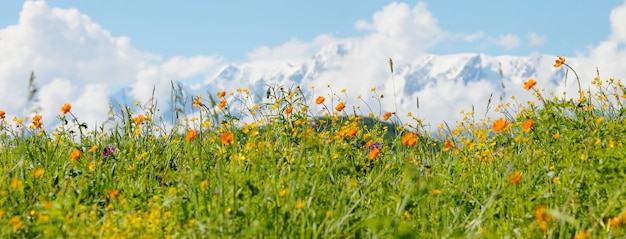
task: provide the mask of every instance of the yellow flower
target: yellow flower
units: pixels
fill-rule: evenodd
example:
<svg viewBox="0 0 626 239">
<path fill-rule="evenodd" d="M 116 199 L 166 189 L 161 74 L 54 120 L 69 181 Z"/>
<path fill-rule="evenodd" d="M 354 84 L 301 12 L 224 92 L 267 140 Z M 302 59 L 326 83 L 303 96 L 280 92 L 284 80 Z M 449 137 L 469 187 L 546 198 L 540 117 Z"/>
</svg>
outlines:
<svg viewBox="0 0 626 239">
<path fill-rule="evenodd" d="M 14 231 L 15 231 L 19 230 L 22 226 L 22 222 L 19 216 L 14 216 L 9 220 L 9 224 L 11 224 Z"/>
<path fill-rule="evenodd" d="M 299 201 L 295 206 L 296 209 L 301 209 L 305 207 L 306 206 L 306 202 L 304 201 Z"/>
<path fill-rule="evenodd" d="M 71 108 L 71 104 L 67 103 L 65 103 L 65 105 L 64 103 L 60 109 L 63 114 L 68 114 L 66 113 L 70 112 Z"/>
<path fill-rule="evenodd" d="M 119 190 L 115 190 L 109 189 L 108 192 L 110 198 L 113 199 L 118 197 L 119 195 Z"/>
<path fill-rule="evenodd" d="M 500 119 L 494 121 L 492 127 L 494 132 L 501 132 L 507 127 L 508 123 L 505 119 L 501 118 L 498 118 Z"/>
<path fill-rule="evenodd" d="M 555 61 L 555 64 L 553 65 L 556 69 L 557 68 L 561 66 L 565 63 L 566 60 L 565 57 L 560 56 L 559 55 Z"/>
<path fill-rule="evenodd" d="M 81 156 L 81 151 L 78 149 L 76 149 L 72 151 L 70 155 L 70 160 L 73 161 L 74 161 L 80 158 Z"/>
<path fill-rule="evenodd" d="M 544 205 L 540 206 L 535 207 L 535 214 L 534 212 L 536 222 L 539 224 L 540 228 L 543 232 L 547 232 L 548 228 L 548 222 L 551 218 L 549 214 L 547 212 L 547 207 Z"/>
<path fill-rule="evenodd" d="M 529 90 L 535 86 L 536 85 L 536 81 L 532 78 L 529 79 L 529 80 L 523 83 L 524 85 L 524 89 L 528 91 Z"/>
<path fill-rule="evenodd" d="M 10 187 L 11 189 L 15 189 L 22 186 L 22 181 L 17 179 L 11 179 L 10 183 Z"/>
<path fill-rule="evenodd" d="M 278 194 L 279 197 L 285 197 L 287 193 L 287 190 L 286 189 L 282 189 Z"/>
<path fill-rule="evenodd" d="M 185 139 L 187 142 L 191 142 L 196 136 L 196 134 L 197 134 L 195 130 L 191 129 L 189 130 L 188 130 L 187 134 L 185 138 Z"/>
<path fill-rule="evenodd" d="M 44 173 L 44 169 L 38 169 L 34 171 L 33 174 L 34 177 L 37 178 L 41 177 Z"/>
<path fill-rule="evenodd" d="M 322 96 L 319 96 L 316 100 L 316 104 L 322 104 L 325 100 L 326 99 Z"/>
<path fill-rule="evenodd" d="M 195 98 L 194 99 L 192 103 L 192 106 L 196 107 L 200 107 L 203 106 L 203 102 L 202 104 L 201 101 L 202 96 L 200 95 Z"/>
</svg>

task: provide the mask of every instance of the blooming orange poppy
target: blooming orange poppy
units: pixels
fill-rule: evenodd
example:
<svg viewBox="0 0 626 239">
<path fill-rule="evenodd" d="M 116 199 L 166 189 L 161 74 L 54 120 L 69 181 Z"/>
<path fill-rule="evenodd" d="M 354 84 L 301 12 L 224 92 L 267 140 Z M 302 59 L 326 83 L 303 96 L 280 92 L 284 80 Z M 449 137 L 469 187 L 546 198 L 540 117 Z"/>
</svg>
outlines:
<svg viewBox="0 0 626 239">
<path fill-rule="evenodd" d="M 195 130 L 191 129 L 190 130 L 189 129 L 185 138 L 186 141 L 189 142 L 190 142 L 196 137 L 197 133 Z"/>
<path fill-rule="evenodd" d="M 536 81 L 532 78 L 529 79 L 529 80 L 523 83 L 524 84 L 524 88 L 525 90 L 529 90 L 535 86 L 536 85 Z"/>
<path fill-rule="evenodd" d="M 133 121 L 138 125 L 142 124 L 143 120 L 144 120 L 144 116 L 140 114 L 141 115 L 136 116 L 138 117 L 133 118 Z"/>
<path fill-rule="evenodd" d="M 322 96 L 319 96 L 316 100 L 316 104 L 322 104 L 325 100 L 326 99 Z"/>
<path fill-rule="evenodd" d="M 227 104 L 226 100 L 221 100 L 219 103 L 218 108 L 221 109 L 222 109 L 227 106 Z"/>
<path fill-rule="evenodd" d="M 521 173 L 519 171 L 515 171 L 514 174 L 508 176 L 508 178 L 509 182 L 513 184 L 517 184 L 521 181 L 522 177 Z"/>
<path fill-rule="evenodd" d="M 508 122 L 504 119 L 503 118 L 499 118 L 493 122 L 492 127 L 494 132 L 501 132 L 508 126 Z"/>
<path fill-rule="evenodd" d="M 60 109 L 63 114 L 68 114 L 66 113 L 70 112 L 71 108 L 71 104 L 67 103 L 65 103 L 65 105 L 64 103 Z"/>
<path fill-rule="evenodd" d="M 370 160 L 372 160 L 376 158 L 380 153 L 380 152 L 379 148 L 375 148 L 373 149 L 369 152 L 369 156 L 368 154 Z"/>
<path fill-rule="evenodd" d="M 448 139 L 444 142 L 444 146 L 443 150 L 444 152 L 448 151 L 454 147 L 454 144 Z"/>
<path fill-rule="evenodd" d="M 218 92 L 217 95 L 218 98 L 222 98 L 226 95 L 226 91 L 220 91 L 222 92 Z"/>
<path fill-rule="evenodd" d="M 392 113 L 391 112 L 386 112 L 383 116 L 383 118 L 386 122 L 392 115 Z"/>
<path fill-rule="evenodd" d="M 529 132 L 534 125 L 535 125 L 534 120 L 530 119 L 527 120 L 527 121 L 523 123 L 522 127 L 525 132 Z"/>
<path fill-rule="evenodd" d="M 80 158 L 81 156 L 81 151 L 78 149 L 76 149 L 72 151 L 70 155 L 70 160 L 73 161 L 74 161 Z"/>
<path fill-rule="evenodd" d="M 220 135 L 221 143 L 222 145 L 226 145 L 232 143 L 234 139 L 234 137 L 233 133 L 229 132 L 225 132 Z"/>
<path fill-rule="evenodd" d="M 558 56 L 556 60 L 555 59 L 555 64 L 553 65 L 556 69 L 557 68 L 561 66 L 565 63 L 566 60 L 565 57 L 561 56 Z"/>
<path fill-rule="evenodd" d="M 409 146 L 414 146 L 417 142 L 416 136 L 415 134 L 411 132 L 407 132 L 403 137 L 401 141 L 402 141 L 402 144 Z"/>
<path fill-rule="evenodd" d="M 0 110 L 0 119 L 4 119 L 5 117 L 5 113 L 6 115 L 5 111 Z"/>
<path fill-rule="evenodd" d="M 289 105 L 291 106 L 289 106 L 284 110 L 284 114 L 291 114 L 293 109 L 293 106 Z"/>
<path fill-rule="evenodd" d="M 341 111 L 345 108 L 345 104 L 343 102 L 339 102 L 335 108 L 337 111 Z"/>
<path fill-rule="evenodd" d="M 40 115 L 35 115 L 35 117 L 34 115 L 32 119 L 33 127 L 36 128 L 41 128 L 42 124 L 42 120 L 41 122 L 42 116 Z"/>
</svg>

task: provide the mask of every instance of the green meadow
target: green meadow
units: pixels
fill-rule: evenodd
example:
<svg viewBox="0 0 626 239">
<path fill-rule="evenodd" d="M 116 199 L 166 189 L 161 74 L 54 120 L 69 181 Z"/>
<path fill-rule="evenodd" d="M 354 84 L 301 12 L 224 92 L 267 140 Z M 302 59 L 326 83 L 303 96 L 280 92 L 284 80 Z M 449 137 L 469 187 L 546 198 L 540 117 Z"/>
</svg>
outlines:
<svg viewBox="0 0 626 239">
<path fill-rule="evenodd" d="M 619 79 L 597 77 L 593 79 L 578 79 L 578 95 L 543 91 L 541 79 L 528 79 L 523 86 L 534 101 L 518 102 L 513 95 L 496 104 L 496 98 L 484 103 L 494 113 L 464 111 L 460 122 L 432 125 L 421 121 L 418 102 L 414 112 L 373 111 L 347 103 L 373 97 L 380 102 L 394 100 L 394 96 L 381 95 L 374 87 L 370 94 L 347 100 L 344 89 L 325 95 L 316 95 L 312 86 L 290 88 L 269 87 L 266 95 L 254 96 L 245 87 L 232 92 L 211 92 L 184 102 L 175 92 L 173 98 L 176 106 L 193 108 L 194 114 L 177 113 L 172 125 L 167 126 L 154 108 L 142 108 L 139 104 L 110 109 L 113 121 L 93 129 L 80 124 L 80 116 L 72 113 L 70 103 L 59 107 L 57 128 L 47 128 L 39 115 L 25 119 L 4 117 L 8 112 L 0 111 L 0 238 L 621 238 L 626 237 L 626 114 L 626 89 Z M 575 73 L 560 56 L 554 66 Z M 590 81 L 591 89 L 580 89 L 580 81 Z M 313 107 L 322 108 L 323 112 L 311 112 Z M 249 103 L 260 97 L 263 103 Z"/>
</svg>

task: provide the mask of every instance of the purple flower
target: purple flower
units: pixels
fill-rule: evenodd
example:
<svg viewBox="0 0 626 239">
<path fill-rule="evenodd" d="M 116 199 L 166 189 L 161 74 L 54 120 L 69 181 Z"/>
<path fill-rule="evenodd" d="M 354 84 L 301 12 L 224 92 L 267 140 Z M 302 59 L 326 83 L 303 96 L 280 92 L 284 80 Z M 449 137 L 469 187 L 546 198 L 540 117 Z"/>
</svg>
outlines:
<svg viewBox="0 0 626 239">
<path fill-rule="evenodd" d="M 110 156 L 112 157 L 115 150 L 115 147 L 111 146 L 106 146 L 104 149 L 102 154 L 104 158 L 108 158 Z"/>
<path fill-rule="evenodd" d="M 378 142 L 374 142 L 376 143 L 371 144 L 367 150 L 367 154 L 368 153 L 372 150 L 376 149 L 376 148 L 380 149 L 380 144 Z"/>
</svg>

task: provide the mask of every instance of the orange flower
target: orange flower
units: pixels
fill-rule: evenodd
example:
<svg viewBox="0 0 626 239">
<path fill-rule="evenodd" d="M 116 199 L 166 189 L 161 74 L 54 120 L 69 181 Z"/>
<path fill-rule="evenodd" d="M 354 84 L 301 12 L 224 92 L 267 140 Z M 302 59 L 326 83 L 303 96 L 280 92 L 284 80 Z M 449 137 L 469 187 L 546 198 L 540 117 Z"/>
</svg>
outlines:
<svg viewBox="0 0 626 239">
<path fill-rule="evenodd" d="M 369 153 L 369 155 L 368 155 L 370 160 L 374 160 L 380 153 L 380 152 L 379 148 L 375 147 L 377 148 L 373 148 Z"/>
<path fill-rule="evenodd" d="M 547 211 L 547 207 L 544 205 L 540 206 L 535 207 L 535 219 L 538 224 L 539 224 L 540 228 L 543 232 L 547 232 L 548 228 L 548 222 L 551 218 L 549 214 L 545 211 Z"/>
<path fill-rule="evenodd" d="M 386 122 L 392 115 L 392 113 L 391 112 L 386 112 L 383 116 L 383 118 Z"/>
<path fill-rule="evenodd" d="M 492 127 L 494 132 L 501 132 L 507 127 L 508 123 L 505 119 L 501 118 L 498 118 L 500 119 L 494 121 Z"/>
<path fill-rule="evenodd" d="M 325 100 L 326 99 L 322 96 L 319 96 L 316 100 L 316 104 L 322 104 Z"/>
<path fill-rule="evenodd" d="M 222 145 L 226 145 L 232 143 L 234 139 L 234 137 L 233 133 L 229 132 L 225 132 L 220 135 L 221 143 Z"/>
<path fill-rule="evenodd" d="M 444 142 L 444 146 L 443 150 L 444 152 L 448 151 L 454 147 L 454 144 L 448 139 Z"/>
<path fill-rule="evenodd" d="M 403 137 L 401 141 L 402 141 L 402 144 L 409 146 L 414 146 L 417 142 L 416 136 L 415 134 L 411 132 L 407 132 Z"/>
<path fill-rule="evenodd" d="M 591 233 L 589 231 L 585 230 L 580 232 L 579 232 L 575 234 L 572 238 L 573 239 L 585 239 L 591 237 Z"/>
<path fill-rule="evenodd" d="M 555 64 L 553 65 L 556 69 L 557 68 L 561 66 L 565 63 L 566 60 L 565 57 L 560 56 L 559 55 L 555 61 Z"/>
<path fill-rule="evenodd" d="M 535 86 L 536 84 L 536 80 L 535 82 L 534 78 L 530 78 L 529 80 L 523 83 L 524 84 L 524 88 L 525 90 L 529 90 Z"/>
<path fill-rule="evenodd" d="M 5 111 L 0 110 L 0 119 L 4 119 L 5 117 L 5 113 L 6 115 Z"/>
<path fill-rule="evenodd" d="M 71 108 L 71 104 L 67 103 L 65 103 L 60 109 L 63 114 L 68 114 L 66 113 L 70 112 Z"/>
<path fill-rule="evenodd" d="M 295 206 L 296 209 L 301 209 L 305 207 L 306 205 L 306 201 L 299 201 Z"/>
<path fill-rule="evenodd" d="M 190 130 L 189 129 L 185 138 L 187 142 L 191 142 L 195 137 L 197 133 L 195 130 L 191 129 Z"/>
<path fill-rule="evenodd" d="M 227 106 L 227 104 L 226 100 L 221 100 L 219 103 L 218 108 L 221 109 L 222 109 Z"/>
<path fill-rule="evenodd" d="M 41 128 L 42 124 L 41 120 L 42 118 L 42 116 L 40 115 L 35 115 L 35 117 L 34 115 L 32 119 L 33 127 L 36 128 Z"/>
<path fill-rule="evenodd" d="M 108 192 L 108 193 L 110 197 L 110 198 L 114 199 L 112 198 L 117 198 L 119 195 L 119 190 L 113 190 L 109 189 Z"/>
<path fill-rule="evenodd" d="M 226 95 L 226 91 L 220 91 L 222 92 L 218 92 L 217 95 L 218 98 L 222 98 Z"/>
<path fill-rule="evenodd" d="M 141 115 L 136 116 L 138 117 L 133 118 L 133 121 L 138 125 L 142 124 L 143 120 L 144 120 L 144 116 L 140 114 Z"/>
<path fill-rule="evenodd" d="M 509 182 L 513 184 L 517 184 L 521 181 L 522 177 L 521 173 L 519 171 L 515 171 L 513 174 L 508 177 Z"/>
<path fill-rule="evenodd" d="M 74 161 L 80 158 L 81 156 L 81 151 L 78 149 L 76 149 L 72 151 L 70 155 L 70 160 L 73 161 Z"/>
<path fill-rule="evenodd" d="M 293 109 L 293 106 L 289 105 L 291 106 L 289 106 L 284 110 L 284 114 L 291 114 Z"/>
<path fill-rule="evenodd" d="M 345 104 L 343 102 L 339 102 L 335 108 L 337 111 L 341 111 L 345 108 Z"/>
<path fill-rule="evenodd" d="M 201 102 L 202 95 L 201 97 L 200 95 L 195 98 L 194 99 L 192 103 L 192 106 L 197 107 L 201 107 L 203 104 Z"/>
<path fill-rule="evenodd" d="M 34 171 L 33 170 L 33 175 L 36 179 L 37 178 L 41 177 L 44 173 L 45 172 L 44 169 L 38 169 Z"/>
<path fill-rule="evenodd" d="M 534 126 L 535 125 L 534 121 L 535 120 L 529 119 L 525 122 L 524 122 L 522 127 L 525 132 L 529 132 Z"/>
</svg>

